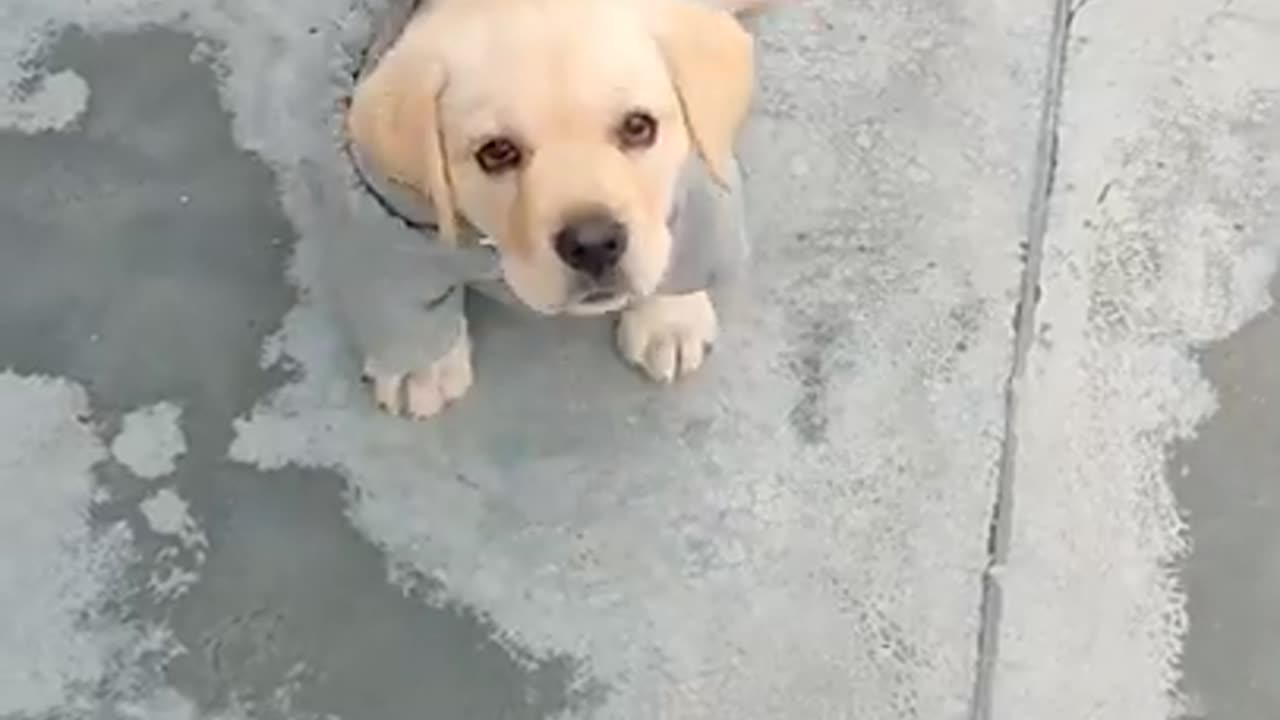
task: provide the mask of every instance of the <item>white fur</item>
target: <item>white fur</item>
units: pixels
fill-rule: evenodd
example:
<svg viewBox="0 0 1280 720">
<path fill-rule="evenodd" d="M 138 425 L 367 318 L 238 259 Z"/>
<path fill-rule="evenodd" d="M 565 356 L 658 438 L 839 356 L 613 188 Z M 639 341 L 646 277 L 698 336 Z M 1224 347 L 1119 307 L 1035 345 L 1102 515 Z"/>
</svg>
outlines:
<svg viewBox="0 0 1280 720">
<path fill-rule="evenodd" d="M 367 372 L 373 385 L 375 399 L 380 407 L 391 414 L 423 419 L 437 414 L 469 389 L 472 383 L 471 343 L 465 324 L 458 339 L 450 350 L 436 362 L 426 368 L 406 374 L 381 374 Z"/>
<path fill-rule="evenodd" d="M 682 295 L 656 296 L 645 300 L 623 312 L 617 330 L 617 344 L 624 358 L 645 371 L 648 376 L 659 382 L 671 382 L 696 370 L 702 365 L 708 347 L 715 341 L 718 331 L 717 315 L 708 294 L 704 291 Z"/>
</svg>

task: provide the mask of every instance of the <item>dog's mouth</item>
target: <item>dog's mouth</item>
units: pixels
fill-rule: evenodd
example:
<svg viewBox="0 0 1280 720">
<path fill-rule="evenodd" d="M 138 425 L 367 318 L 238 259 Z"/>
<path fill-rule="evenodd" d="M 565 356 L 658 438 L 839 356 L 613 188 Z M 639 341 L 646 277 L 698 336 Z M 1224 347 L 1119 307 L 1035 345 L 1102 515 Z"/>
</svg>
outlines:
<svg viewBox="0 0 1280 720">
<path fill-rule="evenodd" d="M 609 304 L 621 298 L 623 294 L 613 290 L 595 290 L 587 293 L 577 300 L 577 304 L 586 305 Z"/>
<path fill-rule="evenodd" d="M 587 291 L 579 295 L 566 304 L 564 312 L 571 315 L 599 315 L 622 309 L 631 301 L 631 293 L 609 287 Z"/>
</svg>

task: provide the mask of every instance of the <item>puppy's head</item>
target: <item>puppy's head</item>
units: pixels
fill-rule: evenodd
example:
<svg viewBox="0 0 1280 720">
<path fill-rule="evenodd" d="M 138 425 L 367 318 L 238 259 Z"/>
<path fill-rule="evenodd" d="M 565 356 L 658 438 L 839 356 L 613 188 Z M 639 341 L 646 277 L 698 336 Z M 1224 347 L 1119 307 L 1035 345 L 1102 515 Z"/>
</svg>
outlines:
<svg viewBox="0 0 1280 720">
<path fill-rule="evenodd" d="M 696 151 L 716 178 L 724 180 L 736 134 L 747 114 L 752 85 L 752 39 L 729 13 L 675 0 L 436 0 L 433 8 L 415 18 L 354 95 L 349 122 L 352 139 L 391 178 L 416 188 L 432 201 L 445 238 L 454 237 L 458 215 L 497 242 L 506 281 L 522 301 L 541 312 L 590 314 L 609 311 L 656 290 L 666 271 L 672 243 L 667 224 L 678 175 L 689 154 Z"/>
</svg>

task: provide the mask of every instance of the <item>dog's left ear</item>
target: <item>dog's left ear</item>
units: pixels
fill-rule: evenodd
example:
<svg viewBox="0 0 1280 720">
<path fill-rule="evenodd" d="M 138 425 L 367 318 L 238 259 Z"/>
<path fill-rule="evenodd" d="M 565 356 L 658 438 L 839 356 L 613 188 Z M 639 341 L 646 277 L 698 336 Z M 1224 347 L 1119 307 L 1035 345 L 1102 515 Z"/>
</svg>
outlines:
<svg viewBox="0 0 1280 720">
<path fill-rule="evenodd" d="M 686 124 L 695 146 L 715 179 L 722 185 L 728 185 L 736 137 L 748 114 L 754 86 L 754 55 L 753 38 L 729 11 L 694 4 L 688 0 L 664 0 L 654 4 L 653 32 L 663 55 L 681 103 Z"/>
</svg>

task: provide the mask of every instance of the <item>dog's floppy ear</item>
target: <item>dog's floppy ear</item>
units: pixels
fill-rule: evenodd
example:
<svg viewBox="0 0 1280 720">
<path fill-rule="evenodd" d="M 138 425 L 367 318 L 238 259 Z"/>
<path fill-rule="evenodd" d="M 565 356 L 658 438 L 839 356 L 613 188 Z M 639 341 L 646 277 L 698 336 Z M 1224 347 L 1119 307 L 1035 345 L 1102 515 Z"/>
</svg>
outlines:
<svg viewBox="0 0 1280 720">
<path fill-rule="evenodd" d="M 754 57 L 753 38 L 729 11 L 694 4 L 686 0 L 664 0 L 655 7 L 653 32 L 660 47 L 680 100 L 688 129 L 698 151 L 715 179 L 727 185 L 736 136 L 748 113 L 754 85 Z"/>
<path fill-rule="evenodd" d="M 443 65 L 425 52 L 411 25 L 397 42 L 392 44 L 373 70 L 357 84 L 348 114 L 347 125 L 351 140 L 363 157 L 390 180 L 406 185 L 423 194 L 434 209 L 442 240 L 455 243 L 457 236 L 456 209 L 447 169 L 438 111 L 439 97 L 444 88 L 446 77 Z"/>
</svg>

